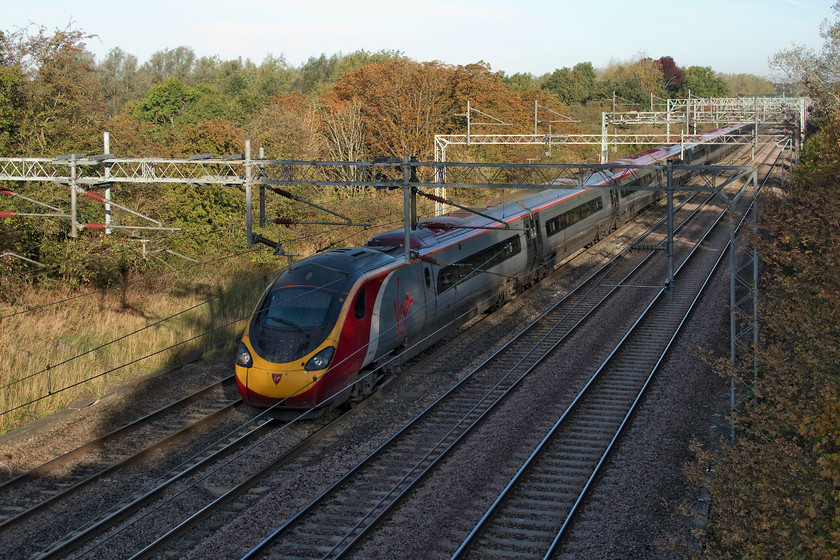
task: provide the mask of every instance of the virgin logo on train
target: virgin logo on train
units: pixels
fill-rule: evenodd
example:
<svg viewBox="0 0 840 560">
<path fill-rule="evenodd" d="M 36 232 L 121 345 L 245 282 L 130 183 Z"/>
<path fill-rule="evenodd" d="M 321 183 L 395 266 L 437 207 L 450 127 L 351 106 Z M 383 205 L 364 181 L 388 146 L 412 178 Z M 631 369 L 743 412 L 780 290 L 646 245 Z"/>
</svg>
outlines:
<svg viewBox="0 0 840 560">
<path fill-rule="evenodd" d="M 395 315 L 397 332 L 399 337 L 403 337 L 407 335 L 407 319 L 410 308 L 413 302 L 413 298 L 406 289 L 404 300 L 399 304 L 396 298 L 394 301 L 394 311 Z M 400 290 L 399 285 L 400 281 L 398 277 L 397 282 L 397 294 Z"/>
</svg>

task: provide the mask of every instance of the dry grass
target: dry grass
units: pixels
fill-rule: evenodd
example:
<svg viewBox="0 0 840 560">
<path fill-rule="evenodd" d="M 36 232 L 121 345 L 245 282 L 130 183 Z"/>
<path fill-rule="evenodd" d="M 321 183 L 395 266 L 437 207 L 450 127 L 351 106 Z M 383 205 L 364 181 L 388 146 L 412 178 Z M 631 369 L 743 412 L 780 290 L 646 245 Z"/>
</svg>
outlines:
<svg viewBox="0 0 840 560">
<path fill-rule="evenodd" d="M 0 303 L 0 344 L 5 350 L 0 366 L 0 434 L 33 420 L 59 411 L 83 395 L 101 395 L 120 381 L 179 362 L 187 354 L 223 340 L 237 339 L 264 288 L 286 264 L 286 259 L 271 255 L 264 246 L 259 257 L 254 253 L 168 274 L 154 275 L 102 291 L 31 288 L 16 293 L 14 305 Z M 358 245 L 377 232 L 402 226 L 402 191 L 386 191 L 357 199 L 342 201 L 335 205 L 356 220 L 373 224 L 368 228 L 305 226 L 266 230 L 267 237 L 280 240 L 286 250 L 304 256 L 332 246 Z M 464 204 L 498 195 L 499 191 L 482 192 L 478 189 L 474 192 L 460 192 L 455 196 Z M 424 199 L 417 200 L 421 217 L 433 215 L 433 203 Z M 272 263 L 262 269 L 254 266 L 251 259 Z"/>
<path fill-rule="evenodd" d="M 203 266 L 189 272 L 189 276 L 175 274 L 155 277 L 64 301 L 84 293 L 45 293 L 34 288 L 23 295 L 14 307 L 1 306 L 0 345 L 6 349 L 6 357 L 0 364 L 0 411 L 14 410 L 0 416 L 0 434 L 33 419 L 60 410 L 83 394 L 100 394 L 108 388 L 132 375 L 150 372 L 176 362 L 192 351 L 239 335 L 262 290 L 273 275 L 254 269 L 245 258 L 235 262 Z M 62 303 L 20 313 L 56 300 Z"/>
</svg>

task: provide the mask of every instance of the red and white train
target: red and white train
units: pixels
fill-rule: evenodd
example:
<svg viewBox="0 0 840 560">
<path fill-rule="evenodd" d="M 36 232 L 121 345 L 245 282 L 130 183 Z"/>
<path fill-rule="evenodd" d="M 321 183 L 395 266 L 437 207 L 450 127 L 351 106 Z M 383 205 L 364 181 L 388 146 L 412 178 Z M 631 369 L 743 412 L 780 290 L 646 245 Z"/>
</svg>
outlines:
<svg viewBox="0 0 840 560">
<path fill-rule="evenodd" d="M 735 125 L 704 134 L 683 144 L 655 148 L 612 163 L 626 163 L 628 168 L 592 173 L 581 185 L 550 186 L 542 191 L 523 191 L 519 198 L 473 212 L 461 210 L 419 222 L 416 230 L 410 231 L 411 263 L 405 260 L 403 228 L 373 236 L 364 246 L 335 249 L 303 259 L 282 272 L 263 294 L 244 332 L 236 358 L 236 380 L 244 401 L 258 407 L 276 407 L 314 416 L 330 407 L 360 400 L 373 391 L 386 375 L 383 364 L 437 332 L 441 327 L 472 309 L 485 310 L 501 303 L 549 273 L 563 257 L 603 237 L 650 204 L 658 194 L 653 191 L 633 188 L 653 184 L 655 168 L 635 170 L 630 166 L 657 164 L 670 159 L 693 164 L 715 163 L 736 146 L 718 142 L 722 136 L 751 133 L 753 125 Z M 586 187 L 614 185 L 616 189 Z"/>
</svg>

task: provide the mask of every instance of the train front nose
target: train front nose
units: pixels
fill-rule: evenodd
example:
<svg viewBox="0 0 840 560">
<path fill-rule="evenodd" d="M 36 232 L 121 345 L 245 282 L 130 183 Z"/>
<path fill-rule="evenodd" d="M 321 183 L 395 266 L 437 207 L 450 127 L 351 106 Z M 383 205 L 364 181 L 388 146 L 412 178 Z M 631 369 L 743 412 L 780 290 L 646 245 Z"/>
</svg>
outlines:
<svg viewBox="0 0 840 560">
<path fill-rule="evenodd" d="M 243 341 L 237 354 L 236 367 L 236 378 L 239 391 L 245 401 L 252 406 L 267 407 L 279 404 L 282 408 L 310 409 L 325 404 L 321 400 L 322 377 L 330 364 L 335 352 L 335 346 L 332 340 L 326 340 L 325 344 L 300 360 L 288 363 L 272 363 L 253 353 L 249 345 Z"/>
<path fill-rule="evenodd" d="M 270 407 L 278 404 L 285 408 L 296 408 L 305 409 L 314 408 L 317 404 L 317 392 L 315 388 L 316 376 L 306 376 L 301 372 L 287 372 L 274 368 L 269 369 L 257 367 L 245 368 L 237 366 L 236 378 L 239 391 L 244 401 L 250 405 L 257 407 Z"/>
</svg>

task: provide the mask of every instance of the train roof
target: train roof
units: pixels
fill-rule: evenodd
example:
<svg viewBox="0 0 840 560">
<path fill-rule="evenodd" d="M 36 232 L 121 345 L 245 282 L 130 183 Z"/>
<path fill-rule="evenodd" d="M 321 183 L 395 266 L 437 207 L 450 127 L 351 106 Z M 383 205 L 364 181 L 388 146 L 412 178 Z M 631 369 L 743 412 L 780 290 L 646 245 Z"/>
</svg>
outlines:
<svg viewBox="0 0 840 560">
<path fill-rule="evenodd" d="M 520 191 L 498 198 L 487 201 L 483 207 L 475 207 L 471 209 L 458 209 L 447 214 L 422 220 L 418 224 L 418 228 L 410 231 L 410 248 L 417 250 L 432 248 L 450 238 L 472 233 L 477 229 L 503 227 L 502 222 L 509 222 L 575 195 L 585 192 L 584 188 L 547 188 L 542 190 L 524 192 Z M 398 228 L 372 237 L 365 243 L 365 247 L 385 249 L 405 246 L 405 235 L 404 228 Z"/>
<path fill-rule="evenodd" d="M 394 257 L 383 252 L 364 247 L 346 247 L 331 250 L 313 255 L 301 260 L 284 271 L 277 279 L 284 278 L 284 282 L 307 283 L 310 275 L 316 274 L 320 277 L 327 276 L 341 276 L 350 281 L 369 271 L 394 262 Z"/>
</svg>

